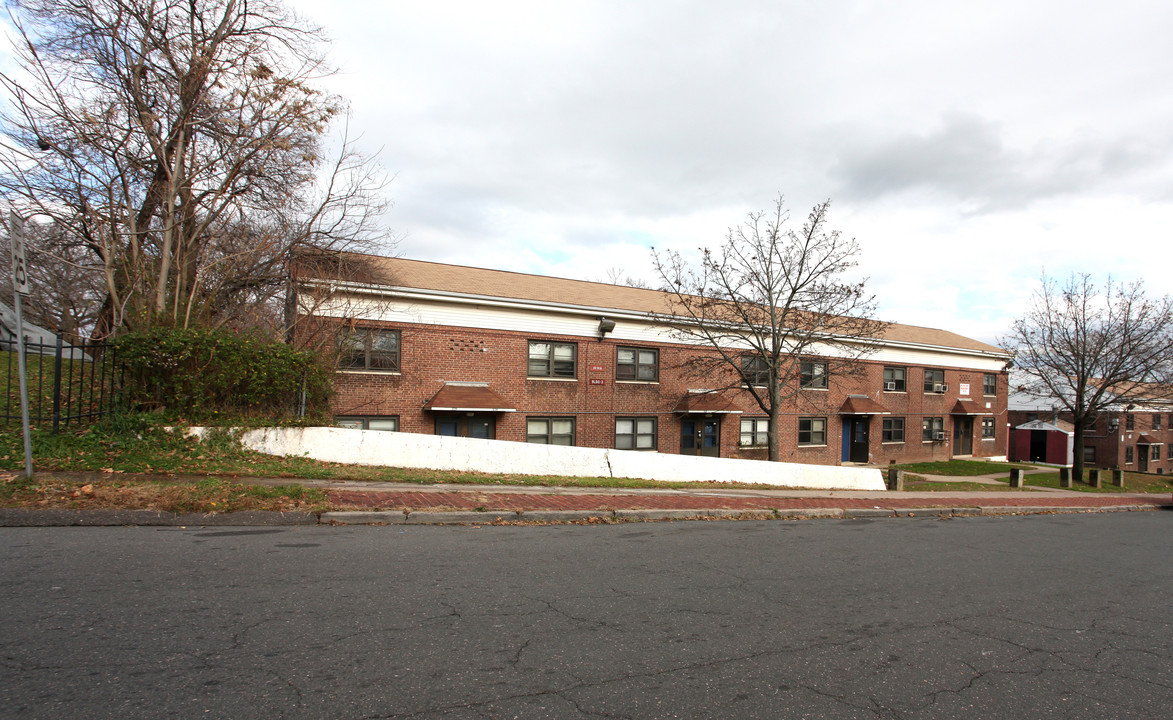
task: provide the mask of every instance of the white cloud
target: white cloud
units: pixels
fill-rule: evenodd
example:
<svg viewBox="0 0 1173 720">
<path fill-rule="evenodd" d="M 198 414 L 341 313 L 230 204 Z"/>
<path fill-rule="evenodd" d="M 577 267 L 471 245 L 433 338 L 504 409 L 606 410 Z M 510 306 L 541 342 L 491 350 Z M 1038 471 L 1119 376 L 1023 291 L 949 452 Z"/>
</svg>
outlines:
<svg viewBox="0 0 1173 720">
<path fill-rule="evenodd" d="M 354 126 L 396 176 L 388 224 L 406 237 L 399 251 L 423 259 L 599 279 L 613 266 L 649 278 L 648 246 L 685 249 L 719 243 L 726 229 L 782 192 L 798 221 L 815 202 L 832 197 L 832 225 L 857 238 L 885 319 L 941 327 L 990 341 L 1005 329 L 1043 268 L 1056 275 L 1078 270 L 1145 279 L 1152 292 L 1173 292 L 1169 230 L 1173 225 L 1173 96 L 1173 47 L 1164 36 L 1173 22 L 1173 5 L 1127 0 L 1107 5 L 1085 3 L 792 1 L 660 2 L 348 2 L 299 1 L 294 4 L 328 27 L 341 73 L 332 86 L 353 101 Z"/>
</svg>

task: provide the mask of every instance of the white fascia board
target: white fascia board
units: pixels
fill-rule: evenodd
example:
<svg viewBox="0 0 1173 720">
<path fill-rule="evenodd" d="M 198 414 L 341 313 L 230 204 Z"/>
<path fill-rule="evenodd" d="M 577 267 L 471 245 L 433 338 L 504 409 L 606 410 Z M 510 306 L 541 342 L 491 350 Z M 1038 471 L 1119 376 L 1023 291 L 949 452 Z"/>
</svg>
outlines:
<svg viewBox="0 0 1173 720">
<path fill-rule="evenodd" d="M 450 304 L 507 310 L 562 314 L 583 318 L 590 317 L 594 323 L 601 317 L 635 324 L 630 328 L 617 327 L 608 338 L 650 342 L 670 342 L 674 344 L 705 345 L 705 340 L 680 338 L 666 329 L 664 323 L 653 322 L 651 313 L 612 308 L 574 305 L 562 303 L 389 286 L 377 286 L 346 282 L 333 283 L 317 281 L 306 284 L 340 292 L 369 297 L 380 297 L 408 303 L 417 308 L 424 304 Z M 999 372 L 1011 355 L 1004 352 L 994 352 L 925 344 L 879 340 L 860 340 L 859 343 L 877 346 L 878 351 L 868 356 L 868 360 L 933 365 L 947 364 L 941 361 L 940 355 L 955 356 L 950 365 Z M 548 333 L 541 325 L 525 331 Z M 596 336 L 597 325 L 591 331 L 577 334 Z M 679 317 L 681 325 L 690 323 L 689 318 Z M 478 324 L 474 327 L 494 328 L 498 326 Z M 390 319 L 369 316 L 368 319 Z M 963 362 L 958 356 L 969 359 Z M 985 362 L 973 363 L 979 359 Z"/>
</svg>

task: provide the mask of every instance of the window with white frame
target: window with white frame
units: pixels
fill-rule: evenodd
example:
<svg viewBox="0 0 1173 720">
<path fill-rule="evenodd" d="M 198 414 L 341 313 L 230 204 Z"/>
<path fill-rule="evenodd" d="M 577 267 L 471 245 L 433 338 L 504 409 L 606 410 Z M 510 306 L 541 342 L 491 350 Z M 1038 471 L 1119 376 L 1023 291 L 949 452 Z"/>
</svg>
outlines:
<svg viewBox="0 0 1173 720">
<path fill-rule="evenodd" d="M 769 418 L 742 418 L 740 424 L 740 441 L 739 443 L 741 447 L 766 447 L 768 443 Z"/>
<path fill-rule="evenodd" d="M 988 396 L 997 396 L 997 374 L 989 373 L 984 374 L 983 387 L 983 395 Z"/>
<path fill-rule="evenodd" d="M 526 426 L 526 442 L 532 443 L 570 446 L 574 446 L 575 424 L 574 418 L 538 418 L 532 417 L 527 419 Z"/>
<path fill-rule="evenodd" d="M 945 391 L 945 371 L 942 369 L 925 369 L 923 387 L 925 393 L 939 393 Z"/>
</svg>

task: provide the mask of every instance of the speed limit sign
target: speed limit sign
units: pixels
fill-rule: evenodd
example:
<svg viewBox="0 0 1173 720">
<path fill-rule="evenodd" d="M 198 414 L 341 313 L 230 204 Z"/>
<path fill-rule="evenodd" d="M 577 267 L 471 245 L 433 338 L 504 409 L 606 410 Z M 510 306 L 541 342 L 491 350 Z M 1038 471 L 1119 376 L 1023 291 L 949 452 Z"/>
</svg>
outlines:
<svg viewBox="0 0 1173 720">
<path fill-rule="evenodd" d="M 12 274 L 15 291 L 23 295 L 29 295 L 28 269 L 26 261 L 24 235 L 24 220 L 14 212 L 9 211 L 9 233 L 11 249 L 12 267 Z"/>
</svg>

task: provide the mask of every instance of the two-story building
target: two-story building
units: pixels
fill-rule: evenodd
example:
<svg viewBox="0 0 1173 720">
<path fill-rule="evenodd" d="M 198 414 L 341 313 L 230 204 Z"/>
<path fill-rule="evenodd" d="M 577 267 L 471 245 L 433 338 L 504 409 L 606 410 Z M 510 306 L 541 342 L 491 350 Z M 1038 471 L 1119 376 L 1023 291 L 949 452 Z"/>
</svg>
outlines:
<svg viewBox="0 0 1173 720">
<path fill-rule="evenodd" d="M 1090 467 L 1162 474 L 1173 473 L 1173 388 L 1151 383 L 1129 383 L 1126 387 L 1109 387 L 1111 401 L 1090 427 L 1085 428 L 1083 436 L 1083 458 L 1085 466 Z M 1011 426 L 1009 454 L 1011 460 L 1042 460 L 1056 464 L 1071 464 L 1070 451 L 1066 457 L 1052 452 L 1039 458 L 1040 451 L 1046 454 L 1046 445 L 1056 447 L 1062 444 L 1055 439 L 1060 432 L 1073 433 L 1070 414 L 1060 409 L 1061 403 L 1044 398 L 1040 399 L 1015 391 L 1010 400 L 1008 415 Z"/>
<path fill-rule="evenodd" d="M 544 443 L 745 458 L 764 458 L 768 418 L 729 368 L 724 376 L 691 374 L 689 359 L 713 350 L 684 341 L 661 321 L 673 309 L 669 294 L 654 290 L 394 258 L 348 256 L 362 271 L 333 275 L 321 267 L 299 276 L 300 337 L 339 338 L 341 345 L 333 406 L 339 426 Z M 818 464 L 902 462 L 959 457 L 1006 457 L 1007 352 L 948 331 L 894 324 L 888 327 L 870 355 L 851 374 L 835 375 L 818 356 L 803 358 L 800 382 L 780 420 L 780 452 L 782 460 Z"/>
</svg>

